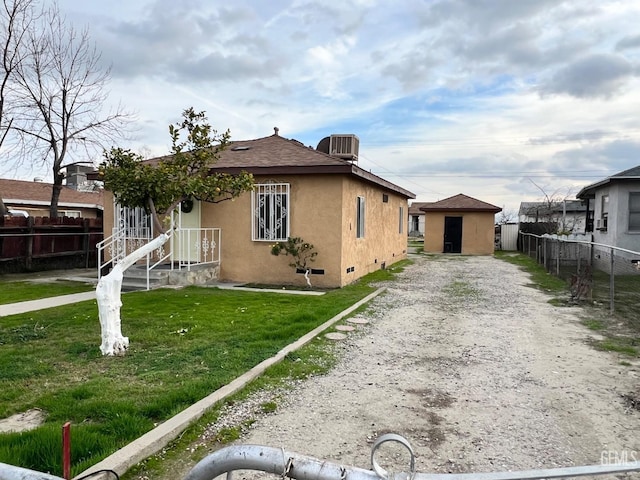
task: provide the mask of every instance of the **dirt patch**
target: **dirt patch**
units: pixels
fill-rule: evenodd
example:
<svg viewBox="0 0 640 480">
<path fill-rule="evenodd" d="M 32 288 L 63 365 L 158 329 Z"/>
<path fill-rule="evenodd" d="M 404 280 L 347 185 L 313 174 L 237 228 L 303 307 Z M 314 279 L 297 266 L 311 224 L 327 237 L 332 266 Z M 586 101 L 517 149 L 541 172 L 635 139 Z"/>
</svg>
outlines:
<svg viewBox="0 0 640 480">
<path fill-rule="evenodd" d="M 30 410 L 10 416 L 4 419 L 0 419 L 0 433 L 21 432 L 31 430 L 36 428 L 44 422 L 46 415 L 39 409 L 30 409 Z"/>
</svg>

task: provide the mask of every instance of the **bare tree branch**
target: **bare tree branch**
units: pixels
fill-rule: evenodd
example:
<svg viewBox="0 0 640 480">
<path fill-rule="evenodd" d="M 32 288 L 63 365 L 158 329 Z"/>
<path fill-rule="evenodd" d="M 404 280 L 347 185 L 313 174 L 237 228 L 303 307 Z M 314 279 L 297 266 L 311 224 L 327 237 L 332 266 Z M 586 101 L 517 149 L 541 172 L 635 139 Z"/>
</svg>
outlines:
<svg viewBox="0 0 640 480">
<path fill-rule="evenodd" d="M 24 52 L 22 48 L 26 35 L 35 18 L 33 7 L 33 0 L 3 0 L 2 7 L 0 11 L 0 44 L 2 48 L 2 68 L 0 72 L 0 151 L 7 155 L 3 148 L 14 123 L 14 111 L 12 97 L 14 86 L 13 82 L 15 71 L 24 59 Z M 2 192 L 0 192 L 0 216 L 7 214 L 7 209 L 2 199 Z"/>
<path fill-rule="evenodd" d="M 24 46 L 24 60 L 16 70 L 17 90 L 18 125 L 13 126 L 21 136 L 22 148 L 21 154 L 15 163 L 32 165 L 38 162 L 50 168 L 53 176 L 53 187 L 50 211 L 50 216 L 57 216 L 58 200 L 64 178 L 64 168 L 77 164 L 93 164 L 103 151 L 126 136 L 124 127 L 132 120 L 132 116 L 121 108 L 106 113 L 104 108 L 108 98 L 107 84 L 110 78 L 110 70 L 101 67 L 100 54 L 90 39 L 88 29 L 78 30 L 68 24 L 55 4 L 44 11 L 35 26 L 27 31 Z"/>
</svg>

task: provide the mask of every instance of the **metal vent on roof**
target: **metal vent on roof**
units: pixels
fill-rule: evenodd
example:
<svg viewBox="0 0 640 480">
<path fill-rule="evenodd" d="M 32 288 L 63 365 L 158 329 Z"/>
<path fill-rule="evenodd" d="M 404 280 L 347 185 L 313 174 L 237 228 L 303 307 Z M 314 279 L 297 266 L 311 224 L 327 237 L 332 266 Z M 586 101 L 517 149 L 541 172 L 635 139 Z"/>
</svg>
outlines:
<svg viewBox="0 0 640 480">
<path fill-rule="evenodd" d="M 330 142 L 329 151 L 330 155 L 356 162 L 358 160 L 359 148 L 359 139 L 356 135 L 350 134 L 336 134 L 330 136 Z"/>
<path fill-rule="evenodd" d="M 251 147 L 247 146 L 236 146 L 230 149 L 233 151 L 245 151 L 250 150 Z"/>
</svg>

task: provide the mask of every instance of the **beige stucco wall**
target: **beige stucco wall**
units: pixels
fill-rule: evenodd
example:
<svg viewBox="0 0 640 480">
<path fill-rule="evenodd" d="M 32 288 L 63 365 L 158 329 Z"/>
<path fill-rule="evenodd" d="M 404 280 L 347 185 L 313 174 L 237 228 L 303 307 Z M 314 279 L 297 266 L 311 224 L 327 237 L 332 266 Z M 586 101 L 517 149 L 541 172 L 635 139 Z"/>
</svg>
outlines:
<svg viewBox="0 0 640 480">
<path fill-rule="evenodd" d="M 444 248 L 444 221 L 445 217 L 462 217 L 462 254 L 473 255 L 489 255 L 494 253 L 494 240 L 495 236 L 494 223 L 495 214 L 488 212 L 426 212 L 425 223 L 424 251 L 428 253 L 442 253 Z"/>
<path fill-rule="evenodd" d="M 359 181 L 351 177 L 345 177 L 343 184 L 343 194 L 342 214 L 344 221 L 341 270 L 341 285 L 349 284 L 366 274 L 392 264 L 406 257 L 407 241 L 407 233 L 408 203 L 406 198 L 388 191 L 384 191 L 371 184 Z M 357 196 L 365 197 L 365 233 L 363 238 L 356 238 L 357 210 Z M 383 202 L 383 194 L 388 195 L 388 202 Z M 402 219 L 399 210 L 403 206 Z M 347 272 L 353 266 L 353 272 Z M 402 223 L 402 232 L 399 231 Z"/>
<path fill-rule="evenodd" d="M 299 237 L 313 245 L 318 254 L 311 266 L 314 269 L 326 271 L 323 275 L 312 275 L 311 279 L 313 286 L 328 287 L 340 285 L 340 239 L 341 211 L 340 206 L 341 194 L 340 183 L 325 175 L 291 176 L 282 175 L 265 178 L 255 177 L 256 184 L 268 181 L 290 184 L 290 237 Z M 293 257 L 270 255 L 271 245 L 275 242 L 265 241 L 251 241 L 251 194 L 247 192 L 233 202 L 227 201 L 217 204 L 203 204 L 203 224 L 222 228 L 221 271 L 221 279 L 225 281 L 240 282 L 255 282 L 271 284 L 289 284 L 306 285 L 304 277 L 288 265 Z"/>
<path fill-rule="evenodd" d="M 342 287 L 373 271 L 407 257 L 407 198 L 385 191 L 389 202 L 383 203 L 381 189 L 346 175 L 315 175 L 281 175 L 255 178 L 256 184 L 269 182 L 290 183 L 290 237 L 299 237 L 313 245 L 318 254 L 310 268 L 324 270 L 324 274 L 311 274 L 312 285 L 319 287 Z M 237 199 L 216 204 L 202 203 L 202 227 L 221 228 L 221 251 L 220 280 L 229 282 L 306 285 L 303 273 L 298 275 L 290 265 L 291 257 L 270 255 L 272 241 L 251 241 L 251 193 L 245 193 Z M 365 238 L 356 239 L 356 199 L 358 195 L 365 196 Z M 114 208 L 106 207 L 104 213 L 105 234 L 110 235 Z M 105 205 L 111 205 L 112 197 L 105 191 Z M 403 206 L 403 219 L 399 218 L 399 206 Z M 399 223 L 403 224 L 403 232 L 399 232 Z M 354 271 L 347 273 L 349 267 L 354 267 Z"/>
</svg>

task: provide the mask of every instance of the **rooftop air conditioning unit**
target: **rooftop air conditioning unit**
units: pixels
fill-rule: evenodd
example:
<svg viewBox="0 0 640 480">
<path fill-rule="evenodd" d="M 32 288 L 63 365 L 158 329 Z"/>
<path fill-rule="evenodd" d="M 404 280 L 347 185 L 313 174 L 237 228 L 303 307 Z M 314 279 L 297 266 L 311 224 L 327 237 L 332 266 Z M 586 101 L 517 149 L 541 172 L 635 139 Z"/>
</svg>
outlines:
<svg viewBox="0 0 640 480">
<path fill-rule="evenodd" d="M 330 136 L 329 154 L 340 158 L 355 162 L 358 160 L 359 148 L 359 139 L 356 135 L 350 134 L 336 134 Z"/>
</svg>

